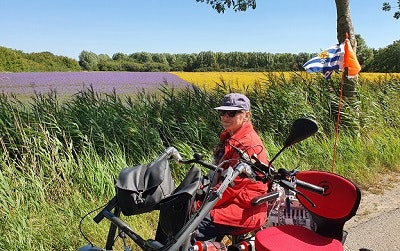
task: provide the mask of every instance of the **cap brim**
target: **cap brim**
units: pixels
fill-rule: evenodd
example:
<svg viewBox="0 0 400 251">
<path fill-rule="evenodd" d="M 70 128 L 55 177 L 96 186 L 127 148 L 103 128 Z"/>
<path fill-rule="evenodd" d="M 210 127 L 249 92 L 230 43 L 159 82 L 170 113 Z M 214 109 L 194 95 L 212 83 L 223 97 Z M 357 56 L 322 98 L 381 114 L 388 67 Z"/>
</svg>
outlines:
<svg viewBox="0 0 400 251">
<path fill-rule="evenodd" d="M 222 106 L 214 108 L 216 110 L 244 110 L 244 109 L 240 107 L 228 106 Z"/>
</svg>

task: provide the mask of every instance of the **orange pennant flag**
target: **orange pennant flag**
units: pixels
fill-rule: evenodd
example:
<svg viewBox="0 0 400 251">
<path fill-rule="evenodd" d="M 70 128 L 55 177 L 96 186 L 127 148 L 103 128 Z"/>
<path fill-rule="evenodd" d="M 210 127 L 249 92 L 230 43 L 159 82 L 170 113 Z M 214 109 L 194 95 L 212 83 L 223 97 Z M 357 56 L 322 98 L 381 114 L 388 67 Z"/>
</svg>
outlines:
<svg viewBox="0 0 400 251">
<path fill-rule="evenodd" d="M 360 64 L 359 63 L 350 43 L 350 39 L 346 38 L 344 46 L 344 57 L 343 68 L 349 67 L 348 68 L 348 76 L 349 78 L 356 77 L 359 72 L 360 72 L 361 68 Z"/>
</svg>

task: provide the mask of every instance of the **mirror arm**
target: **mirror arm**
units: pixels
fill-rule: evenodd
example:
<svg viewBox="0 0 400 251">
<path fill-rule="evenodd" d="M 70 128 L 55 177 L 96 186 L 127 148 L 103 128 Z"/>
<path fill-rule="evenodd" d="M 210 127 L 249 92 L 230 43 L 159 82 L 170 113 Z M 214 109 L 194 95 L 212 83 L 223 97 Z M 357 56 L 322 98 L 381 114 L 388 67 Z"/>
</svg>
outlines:
<svg viewBox="0 0 400 251">
<path fill-rule="evenodd" d="M 272 166 L 272 162 L 286 149 L 286 146 L 285 146 L 272 158 L 269 162 L 268 167 L 270 168 Z"/>
</svg>

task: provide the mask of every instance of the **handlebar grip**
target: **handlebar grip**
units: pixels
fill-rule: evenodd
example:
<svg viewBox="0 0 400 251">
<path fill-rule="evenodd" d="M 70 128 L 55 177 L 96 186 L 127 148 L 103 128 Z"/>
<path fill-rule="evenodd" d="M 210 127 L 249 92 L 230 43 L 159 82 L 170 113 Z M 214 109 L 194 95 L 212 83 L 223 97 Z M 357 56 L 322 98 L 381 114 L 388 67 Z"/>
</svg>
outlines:
<svg viewBox="0 0 400 251">
<path fill-rule="evenodd" d="M 209 170 L 221 172 L 224 170 L 216 165 L 209 163 L 203 161 L 198 159 L 192 159 L 190 160 L 181 160 L 178 162 L 186 164 L 196 163 L 199 164 L 204 167 L 208 168 Z"/>
<path fill-rule="evenodd" d="M 299 180 L 296 180 L 296 185 L 307 190 L 323 195 L 325 191 L 325 189 L 324 188 L 307 182 Z"/>
<path fill-rule="evenodd" d="M 213 171 L 217 171 L 221 172 L 222 170 L 222 168 L 220 168 L 217 166 L 213 164 L 202 161 L 197 161 L 197 163 Z"/>
<path fill-rule="evenodd" d="M 252 206 L 256 206 L 266 202 L 272 201 L 278 198 L 279 196 L 279 192 L 277 191 L 273 191 L 275 192 L 270 192 L 266 194 L 261 195 L 253 198 L 251 201 Z"/>
</svg>

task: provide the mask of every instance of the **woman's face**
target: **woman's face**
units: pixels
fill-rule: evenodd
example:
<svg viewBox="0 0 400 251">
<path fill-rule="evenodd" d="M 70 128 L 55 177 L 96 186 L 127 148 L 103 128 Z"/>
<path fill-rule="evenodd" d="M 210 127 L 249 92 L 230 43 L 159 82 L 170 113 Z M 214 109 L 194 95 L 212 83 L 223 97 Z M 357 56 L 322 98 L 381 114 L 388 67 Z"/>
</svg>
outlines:
<svg viewBox="0 0 400 251">
<path fill-rule="evenodd" d="M 227 130 L 230 134 L 234 134 L 237 130 L 241 128 L 244 123 L 249 120 L 250 112 L 248 111 L 243 110 L 233 111 L 228 111 L 220 110 L 219 113 L 221 120 L 222 125 L 225 130 Z"/>
</svg>

